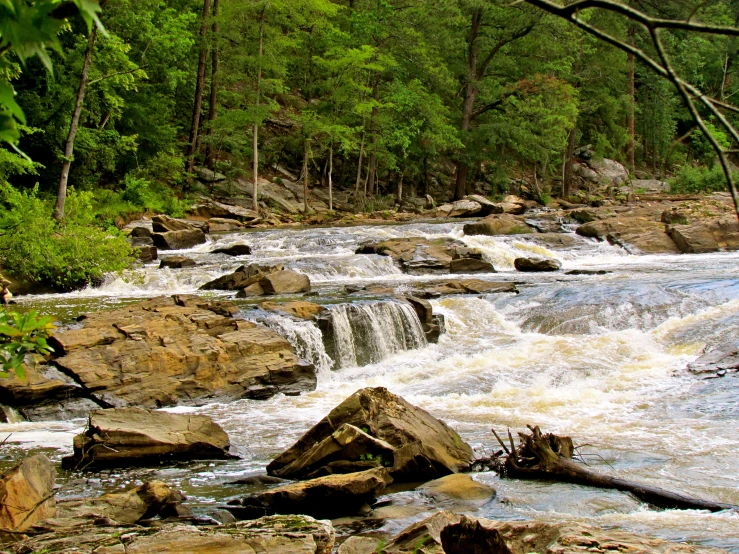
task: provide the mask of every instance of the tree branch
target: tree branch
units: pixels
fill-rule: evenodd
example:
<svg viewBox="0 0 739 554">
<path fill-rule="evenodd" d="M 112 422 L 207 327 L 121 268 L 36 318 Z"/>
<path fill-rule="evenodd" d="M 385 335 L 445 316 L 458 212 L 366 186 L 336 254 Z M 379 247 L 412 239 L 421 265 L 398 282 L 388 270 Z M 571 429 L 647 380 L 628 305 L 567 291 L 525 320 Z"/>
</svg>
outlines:
<svg viewBox="0 0 739 554">
<path fill-rule="evenodd" d="M 134 73 L 137 71 L 143 70 L 146 66 L 141 66 L 134 69 L 130 70 L 112 73 L 90 81 L 88 83 L 88 87 L 96 83 L 113 77 Z"/>
<path fill-rule="evenodd" d="M 498 42 L 491 50 L 476 71 L 478 80 L 481 80 L 485 74 L 488 66 L 494 58 L 504 46 L 529 34 L 534 29 L 534 24 L 519 30 L 509 37 Z"/>
</svg>

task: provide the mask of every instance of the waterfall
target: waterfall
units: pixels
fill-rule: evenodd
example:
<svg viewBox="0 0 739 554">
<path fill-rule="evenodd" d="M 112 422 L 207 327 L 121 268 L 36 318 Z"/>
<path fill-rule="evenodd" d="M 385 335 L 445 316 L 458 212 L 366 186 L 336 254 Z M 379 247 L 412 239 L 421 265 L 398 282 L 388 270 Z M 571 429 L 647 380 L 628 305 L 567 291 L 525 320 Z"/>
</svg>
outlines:
<svg viewBox="0 0 739 554">
<path fill-rule="evenodd" d="M 377 362 L 397 352 L 424 347 L 427 343 L 421 323 L 413 307 L 404 302 L 394 301 L 378 301 L 335 305 L 330 307 L 330 316 L 323 327 L 327 349 L 340 368 L 361 366 Z"/>
<path fill-rule="evenodd" d="M 334 363 L 327 353 L 324 345 L 322 333 L 312 321 L 304 321 L 276 314 L 271 314 L 266 316 L 257 318 L 259 322 L 272 329 L 291 343 L 299 357 L 314 364 L 319 374 L 330 370 Z"/>
</svg>

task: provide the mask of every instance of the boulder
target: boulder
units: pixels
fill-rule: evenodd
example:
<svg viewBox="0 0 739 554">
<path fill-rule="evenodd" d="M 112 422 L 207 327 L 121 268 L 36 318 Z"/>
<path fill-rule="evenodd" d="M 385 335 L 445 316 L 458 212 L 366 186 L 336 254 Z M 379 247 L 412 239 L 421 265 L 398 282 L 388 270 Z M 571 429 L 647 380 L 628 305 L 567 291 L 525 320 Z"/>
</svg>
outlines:
<svg viewBox="0 0 739 554">
<path fill-rule="evenodd" d="M 672 209 L 663 211 L 660 220 L 664 223 L 670 225 L 689 225 L 688 215 L 678 210 L 677 208 L 673 207 Z"/>
<path fill-rule="evenodd" d="M 519 197 L 514 195 L 509 195 L 504 198 L 503 202 L 497 203 L 496 204 L 502 212 L 502 213 L 514 215 L 523 215 L 527 210 L 526 201 Z"/>
<path fill-rule="evenodd" d="M 259 281 L 259 285 L 265 294 L 269 295 L 286 294 L 291 294 L 309 292 L 311 288 L 309 276 L 305 275 L 292 270 L 282 270 L 264 275 Z"/>
<path fill-rule="evenodd" d="M 201 286 L 199 290 L 236 290 L 243 289 L 258 282 L 264 275 L 275 272 L 284 270 L 284 264 L 266 265 L 251 264 L 247 266 L 241 266 L 232 273 L 220 277 Z"/>
<path fill-rule="evenodd" d="M 525 219 L 526 224 L 537 231 L 538 233 L 547 234 L 556 234 L 562 232 L 562 218 L 556 214 L 539 214 L 533 217 Z"/>
<path fill-rule="evenodd" d="M 433 308 L 430 302 L 426 300 L 412 296 L 407 296 L 403 298 L 412 305 L 422 325 L 431 325 L 433 322 Z"/>
<path fill-rule="evenodd" d="M 152 218 L 152 228 L 154 233 L 163 233 L 177 231 L 191 230 L 196 228 L 186 222 L 169 217 L 165 215 L 157 215 Z"/>
<path fill-rule="evenodd" d="M 405 529 L 396 536 L 379 551 L 380 554 L 390 554 L 413 553 L 422 544 L 424 554 L 446 554 L 441 545 L 441 534 L 444 529 L 461 521 L 462 517 L 449 511 L 440 511 L 429 517 L 412 525 Z M 494 550 L 489 552 L 485 551 L 485 554 L 500 554 Z M 467 554 L 474 554 L 471 549 Z"/>
<path fill-rule="evenodd" d="M 557 271 L 561 269 L 561 262 L 558 260 L 550 258 L 516 258 L 514 261 L 514 266 L 517 271 L 526 272 L 544 272 Z"/>
<path fill-rule="evenodd" d="M 502 214 L 500 215 L 492 215 L 474 223 L 466 224 L 463 229 L 465 235 L 487 235 L 491 236 L 500 235 L 508 235 L 532 233 L 535 232 L 526 224 L 525 219 L 508 214 Z"/>
<path fill-rule="evenodd" d="M 73 454 L 62 459 L 63 467 L 69 469 L 98 469 L 106 467 L 124 467 L 182 460 L 207 459 L 228 459 L 234 457 L 228 453 L 230 446 L 228 434 L 208 416 L 151 411 L 141 408 L 131 407 L 99 410 L 93 411 L 89 416 L 86 431 L 74 437 Z"/>
<path fill-rule="evenodd" d="M 133 249 L 137 258 L 144 263 L 152 262 L 158 259 L 158 251 L 156 247 L 152 245 L 148 246 L 135 246 L 134 244 Z"/>
<path fill-rule="evenodd" d="M 378 254 L 392 257 L 396 264 L 406 273 L 414 274 L 437 273 L 448 273 L 452 260 L 467 257 L 479 259 L 481 255 L 479 251 L 469 248 L 460 241 L 445 238 L 432 240 L 421 238 L 398 238 L 361 245 L 357 250 L 356 254 Z"/>
<path fill-rule="evenodd" d="M 25 531 L 39 521 L 54 516 L 56 512 L 55 487 L 56 472 L 50 460 L 42 453 L 25 459 L 21 462 L 4 473 L 0 479 L 0 528 L 20 532 Z"/>
<path fill-rule="evenodd" d="M 151 238 L 152 230 L 147 227 L 141 226 L 136 226 L 131 228 L 128 236 L 131 238 Z"/>
<path fill-rule="evenodd" d="M 152 234 L 153 241 L 156 247 L 162 250 L 178 250 L 187 249 L 206 242 L 206 237 L 202 230 L 198 229 L 188 229 L 186 230 L 181 230 L 157 233 Z"/>
<path fill-rule="evenodd" d="M 216 218 L 232 219 L 243 222 L 252 222 L 259 219 L 259 214 L 249 209 L 240 206 L 227 204 L 219 202 L 212 201 L 207 203 L 194 206 L 190 211 L 193 215 L 207 219 Z"/>
<path fill-rule="evenodd" d="M 495 496 L 496 490 L 488 485 L 476 481 L 468 474 L 453 474 L 426 483 L 417 489 L 425 495 L 438 500 L 449 499 L 457 501 L 470 502 L 486 502 Z"/>
<path fill-rule="evenodd" d="M 100 405 L 117 407 L 134 406 L 153 408 L 185 404 L 197 405 L 218 401 L 230 401 L 242 398 L 267 398 L 279 392 L 294 394 L 315 388 L 315 367 L 300 361 L 290 343 L 274 331 L 263 326 L 233 318 L 239 309 L 231 302 L 211 301 L 194 296 L 176 296 L 169 298 L 161 297 L 113 311 L 102 311 L 85 316 L 79 328 L 58 332 L 56 336 L 61 356 L 55 360 L 56 365 L 83 387 L 87 395 Z"/>
<path fill-rule="evenodd" d="M 393 480 L 385 468 L 380 467 L 358 472 L 327 476 L 280 486 L 248 496 L 230 505 L 229 510 L 239 519 L 251 519 L 260 515 L 285 514 L 305 514 L 319 518 L 333 518 L 355 514 L 366 504 L 371 502 L 384 491 Z"/>
<path fill-rule="evenodd" d="M 598 185 L 610 187 L 617 187 L 625 183 L 629 178 L 629 172 L 623 165 L 616 161 L 605 158 L 592 158 L 586 161 L 576 161 L 573 165 L 573 173 L 585 180 Z"/>
<path fill-rule="evenodd" d="M 301 319 L 310 320 L 326 312 L 326 307 L 314 303 L 302 301 L 298 301 L 279 303 L 268 301 L 260 303 L 260 307 L 265 310 L 276 312 L 292 316 Z"/>
<path fill-rule="evenodd" d="M 702 355 L 687 366 L 688 370 L 696 374 L 710 374 L 718 376 L 723 376 L 729 373 L 734 373 L 739 372 L 739 342 L 733 341 L 719 345 Z"/>
<path fill-rule="evenodd" d="M 413 292 L 415 296 L 426 299 L 458 294 L 483 294 L 507 292 L 517 293 L 516 285 L 512 282 L 491 282 L 478 279 L 462 279 L 457 281 L 452 281 L 439 283 L 432 286 L 428 286 L 419 291 Z"/>
<path fill-rule="evenodd" d="M 350 537 L 340 545 L 337 551 L 337 554 L 375 554 L 382 549 L 386 541 L 376 537 L 355 535 Z"/>
<path fill-rule="evenodd" d="M 450 218 L 463 217 L 471 217 L 481 212 L 482 208 L 481 204 L 475 201 L 468 199 L 464 199 L 443 205 L 438 207 L 436 213 L 437 217 L 446 217 Z"/>
<path fill-rule="evenodd" d="M 236 231 L 244 228 L 244 224 L 234 219 L 223 218 L 213 217 L 208 220 L 210 232 L 223 232 Z"/>
<path fill-rule="evenodd" d="M 457 274 L 488 273 L 495 273 L 496 271 L 493 266 L 493 265 L 488 262 L 482 260 L 471 258 L 462 258 L 458 259 L 452 260 L 450 264 L 450 273 Z"/>
<path fill-rule="evenodd" d="M 468 467 L 472 454 L 471 448 L 452 429 L 423 410 L 410 404 L 382 387 L 361 389 L 348 398 L 305 434 L 290 448 L 280 455 L 266 467 L 270 475 L 289 478 L 301 478 L 339 459 L 341 450 L 326 449 L 326 441 L 335 440 L 334 433 L 345 424 L 350 424 L 373 438 L 388 444 L 393 448 L 392 456 L 382 454 L 382 465 L 388 466 L 394 479 L 404 481 L 417 481 L 430 479 L 458 472 Z M 369 449 L 364 452 L 365 461 L 368 453 L 375 461 L 374 451 Z M 358 454 L 352 450 L 353 457 L 345 460 L 351 462 Z M 331 453 L 322 456 L 323 451 Z M 358 453 L 360 461 L 362 453 Z"/>
<path fill-rule="evenodd" d="M 475 202 L 481 206 L 480 212 L 475 215 L 484 216 L 495 214 L 499 214 L 504 212 L 504 208 L 501 204 L 497 204 L 491 201 L 484 196 L 475 194 L 466 196 L 465 199 L 470 201 Z"/>
<path fill-rule="evenodd" d="M 673 225 L 668 227 L 668 233 L 681 252 L 686 253 L 706 253 L 724 250 L 739 250 L 739 224 L 735 218 L 709 220 L 690 225 Z"/>
<path fill-rule="evenodd" d="M 251 247 L 247 245 L 243 244 L 236 244 L 231 246 L 223 248 L 214 249 L 211 253 L 218 254 L 223 254 L 231 256 L 238 256 L 251 255 L 252 251 Z"/>
<path fill-rule="evenodd" d="M 576 231 L 578 235 L 588 238 L 594 238 L 601 241 L 607 240 L 612 244 L 624 247 L 631 253 L 679 253 L 678 248 L 673 240 L 664 230 L 664 225 L 655 218 L 642 216 L 617 216 L 596 220 L 579 226 Z"/>
<path fill-rule="evenodd" d="M 223 181 L 226 180 L 226 176 L 216 171 L 203 166 L 194 166 L 193 170 L 197 176 L 199 180 L 207 183 Z"/>
<path fill-rule="evenodd" d="M 168 268 L 177 269 L 197 266 L 196 262 L 190 258 L 183 256 L 171 256 L 166 258 L 162 258 L 160 262 L 160 268 Z"/>
</svg>

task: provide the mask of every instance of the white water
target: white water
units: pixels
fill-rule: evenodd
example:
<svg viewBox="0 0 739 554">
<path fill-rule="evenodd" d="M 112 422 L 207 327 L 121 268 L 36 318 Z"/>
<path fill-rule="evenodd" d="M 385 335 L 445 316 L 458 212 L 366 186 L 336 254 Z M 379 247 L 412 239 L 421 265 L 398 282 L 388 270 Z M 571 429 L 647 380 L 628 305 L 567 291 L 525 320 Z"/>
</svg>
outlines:
<svg viewBox="0 0 739 554">
<path fill-rule="evenodd" d="M 632 256 L 618 248 L 581 239 L 575 248 L 551 252 L 525 238 L 461 237 L 461 224 L 419 225 L 258 232 L 224 236 L 201 248 L 192 256 L 204 265 L 184 270 L 143 269 L 134 273 L 136 283 L 112 281 L 100 289 L 33 299 L 33 306 L 69 318 L 77 312 L 109 306 L 129 298 L 196 291 L 198 285 L 248 262 L 280 261 L 310 275 L 316 291 L 332 303 L 341 286 L 381 283 L 401 291 L 410 284 L 438 279 L 402 275 L 385 257 L 352 255 L 362 241 L 408 236 L 429 238 L 454 237 L 480 249 L 501 273 L 481 276 L 489 280 L 521 280 L 521 294 L 446 297 L 433 301 L 434 311 L 446 315 L 448 333 L 435 345 L 412 341 L 418 330 L 397 336 L 401 326 L 391 313 L 366 306 L 395 305 L 390 299 L 366 298 L 329 305 L 339 354 L 328 372 L 312 326 L 277 316 L 270 324 L 295 344 L 300 354 L 320 366 L 318 390 L 300 396 L 208 406 L 194 410 L 214 416 L 228 431 L 235 449 L 244 457 L 238 462 L 102 476 L 102 487 L 115 487 L 144 475 L 161 478 L 185 489 L 191 500 L 205 504 L 244 490 L 222 484 L 246 473 L 257 471 L 342 400 L 363 386 L 384 386 L 443 419 L 479 449 L 497 448 L 489 428 L 522 430 L 530 423 L 549 431 L 571 435 L 590 454 L 587 461 L 599 470 L 727 503 L 739 504 L 739 375 L 704 382 L 682 371 L 705 348 L 739 337 L 739 254 Z M 501 480 L 489 473 L 476 477 L 497 487 L 500 496 L 479 513 L 496 518 L 574 520 L 739 550 L 739 514 L 651 510 L 624 494 L 568 485 Z M 9 443 L 22 448 L 55 447 L 57 456 L 71 448 L 71 433 L 84 422 L 0 424 L 0 432 L 14 432 Z M 613 272 L 605 276 L 523 275 L 511 271 L 513 257 L 531 252 L 559 258 L 565 269 L 605 269 Z M 206 252 L 240 241 L 254 246 L 254 255 L 235 259 Z M 369 343 L 381 354 L 359 367 L 357 347 Z M 389 523 L 397 528 L 408 522 Z"/>
</svg>

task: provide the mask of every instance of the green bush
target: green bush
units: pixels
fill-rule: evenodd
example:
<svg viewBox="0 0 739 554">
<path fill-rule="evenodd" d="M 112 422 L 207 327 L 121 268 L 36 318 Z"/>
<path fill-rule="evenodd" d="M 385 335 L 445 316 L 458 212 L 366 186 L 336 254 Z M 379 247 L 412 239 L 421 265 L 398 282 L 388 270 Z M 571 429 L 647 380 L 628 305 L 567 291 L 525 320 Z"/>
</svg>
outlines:
<svg viewBox="0 0 739 554">
<path fill-rule="evenodd" d="M 35 310 L 22 314 L 0 308 L 0 378 L 10 377 L 12 371 L 21 379 L 26 378 L 23 364 L 26 354 L 34 354 L 46 355 L 54 350 L 46 343 L 54 327 L 52 322 L 54 318 L 48 317 L 39 317 Z"/>
<path fill-rule="evenodd" d="M 114 227 L 105 229 L 99 226 L 92 205 L 93 194 L 89 192 L 76 192 L 70 188 L 66 203 L 66 218 L 61 224 L 52 219 L 52 204 L 38 197 L 36 189 L 28 193 L 18 191 L 6 184 L 0 186 L 0 195 L 4 204 L 0 211 L 0 263 L 6 271 L 22 282 L 63 291 L 73 290 L 101 281 L 106 273 L 119 271 L 129 266 L 133 262 L 132 250 L 123 234 Z"/>
<path fill-rule="evenodd" d="M 694 193 L 727 190 L 727 185 L 724 173 L 721 166 L 717 164 L 710 168 L 702 166 L 686 165 L 682 166 L 676 174 L 674 178 L 670 180 L 670 190 L 674 193 Z"/>
<path fill-rule="evenodd" d="M 164 213 L 173 217 L 182 217 L 189 203 L 178 199 L 173 192 L 172 189 L 165 185 L 153 185 L 149 180 L 135 176 L 129 172 L 124 179 L 124 189 L 121 194 L 121 199 L 126 202 L 132 205 L 143 209 L 143 211 L 151 211 L 159 213 Z"/>
</svg>

